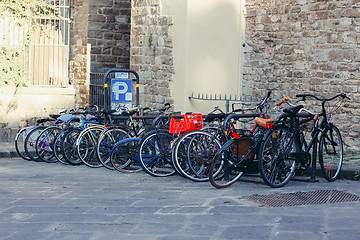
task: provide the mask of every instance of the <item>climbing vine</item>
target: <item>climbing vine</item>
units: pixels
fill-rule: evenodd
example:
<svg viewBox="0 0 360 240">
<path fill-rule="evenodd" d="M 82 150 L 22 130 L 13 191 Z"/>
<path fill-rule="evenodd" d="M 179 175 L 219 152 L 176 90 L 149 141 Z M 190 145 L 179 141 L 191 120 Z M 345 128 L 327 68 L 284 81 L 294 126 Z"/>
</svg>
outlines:
<svg viewBox="0 0 360 240">
<path fill-rule="evenodd" d="M 44 30 L 46 26 L 40 21 L 35 20 L 41 17 L 51 19 L 61 19 L 59 10 L 56 6 L 56 0 L 0 0 L 0 18 L 9 26 L 15 26 L 5 28 L 0 26 L 0 85 L 26 86 L 29 79 L 29 75 L 26 68 L 28 47 L 30 43 L 30 37 L 32 32 L 37 28 Z M 19 38 L 16 34 L 17 31 L 24 32 L 23 36 L 20 36 L 20 39 L 13 39 L 15 35 Z M 13 43 L 17 41 L 17 45 Z"/>
</svg>

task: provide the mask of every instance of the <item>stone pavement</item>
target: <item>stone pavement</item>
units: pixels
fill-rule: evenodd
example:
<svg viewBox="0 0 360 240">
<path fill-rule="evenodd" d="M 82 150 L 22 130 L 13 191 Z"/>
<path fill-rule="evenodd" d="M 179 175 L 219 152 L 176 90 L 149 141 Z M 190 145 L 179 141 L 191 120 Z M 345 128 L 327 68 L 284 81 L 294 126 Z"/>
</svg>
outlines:
<svg viewBox="0 0 360 240">
<path fill-rule="evenodd" d="M 330 183 L 319 177 L 319 182 L 311 183 L 297 179 L 280 189 L 273 189 L 263 184 L 260 178 L 252 176 L 245 176 L 231 187 L 224 189 L 215 189 L 207 182 L 201 183 L 193 182 L 178 176 L 163 178 L 154 178 L 143 172 L 126 174 L 101 168 L 96 169 L 83 166 L 75 166 L 28 161 L 18 158 L 1 158 L 0 163 L 0 239 L 19 239 L 23 240 L 44 239 L 146 239 L 154 240 L 177 239 L 291 239 L 351 240 L 359 239 L 360 231 L 360 181 L 340 180 Z M 260 197 L 264 198 L 272 195 L 272 201 L 286 204 L 281 207 L 274 207 L 266 203 L 259 203 L 253 199 Z M 343 197 L 335 198 L 329 196 L 316 199 L 314 193 L 321 194 L 326 192 L 333 194 L 339 193 Z M 293 194 L 290 202 L 293 206 L 281 197 Z M 303 197 L 303 193 L 309 194 L 315 198 Z"/>
</svg>

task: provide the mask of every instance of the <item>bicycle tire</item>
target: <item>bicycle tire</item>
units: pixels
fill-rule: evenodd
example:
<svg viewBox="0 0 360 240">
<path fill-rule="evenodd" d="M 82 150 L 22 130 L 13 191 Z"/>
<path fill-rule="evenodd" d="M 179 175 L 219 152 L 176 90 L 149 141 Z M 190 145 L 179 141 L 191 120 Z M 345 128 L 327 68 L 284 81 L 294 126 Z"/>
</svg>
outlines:
<svg viewBox="0 0 360 240">
<path fill-rule="evenodd" d="M 72 165 L 79 165 L 83 163 L 79 157 L 77 153 L 76 147 L 75 143 L 82 130 L 79 128 L 72 128 L 74 129 L 69 129 L 64 133 L 64 137 L 61 141 L 61 151 L 63 155 L 63 159 L 67 162 Z"/>
<path fill-rule="evenodd" d="M 295 171 L 295 167 L 296 163 L 295 158 L 292 158 L 290 153 L 294 150 L 296 153 L 299 149 L 299 143 L 295 140 L 293 140 L 292 135 L 288 127 L 281 125 L 275 127 L 271 130 L 267 132 L 262 141 L 260 145 L 258 158 L 259 170 L 262 178 L 267 185 L 273 188 L 279 188 L 284 186 L 290 181 L 293 176 Z M 284 149 L 287 145 L 289 149 Z"/>
<path fill-rule="evenodd" d="M 28 126 L 30 127 L 25 127 L 19 130 L 15 138 L 15 147 L 16 151 L 20 157 L 21 157 L 26 160 L 31 160 L 29 156 L 27 156 L 24 145 L 27 134 L 35 127 L 33 126 Z"/>
<path fill-rule="evenodd" d="M 141 165 L 145 172 L 152 176 L 157 177 L 165 177 L 170 176 L 175 174 L 176 172 L 172 164 L 171 157 L 171 142 L 174 138 L 173 134 L 170 134 L 167 130 L 159 129 L 148 132 L 141 140 L 139 144 L 139 161 Z"/>
<path fill-rule="evenodd" d="M 323 133 L 320 139 L 319 148 L 319 162 L 321 169 L 322 175 L 323 173 L 324 178 L 330 182 L 332 182 L 336 180 L 340 174 L 342 166 L 343 160 L 343 144 L 341 134 L 339 130 L 335 125 L 331 125 L 327 132 Z"/>
<path fill-rule="evenodd" d="M 253 159 L 254 155 L 255 149 L 250 150 L 254 142 L 249 136 L 242 136 L 238 139 L 232 139 L 225 143 L 222 147 L 216 154 L 212 162 L 209 175 L 210 182 L 214 187 L 219 188 L 225 188 L 230 186 L 240 179 L 244 174 L 241 163 L 249 159 Z"/>
<path fill-rule="evenodd" d="M 54 155 L 58 162 L 59 162 L 66 165 L 70 163 L 68 162 L 64 159 L 64 155 L 62 151 L 61 144 L 65 134 L 71 127 L 69 128 L 63 129 L 57 136 L 54 142 Z"/>
<path fill-rule="evenodd" d="M 124 173 L 129 173 L 142 171 L 142 167 L 141 167 L 139 162 L 138 161 L 138 148 L 140 140 L 140 138 L 126 138 L 117 143 L 113 148 L 110 153 L 110 160 L 116 170 L 117 170 Z"/>
<path fill-rule="evenodd" d="M 76 147 L 77 153 L 81 161 L 87 166 L 95 168 L 102 167 L 103 165 L 96 156 L 96 149 L 97 141 L 100 135 L 106 128 L 105 126 L 101 125 L 96 125 L 87 128 L 82 131 L 76 141 Z"/>
<path fill-rule="evenodd" d="M 115 169 L 112 164 L 110 160 L 110 152 L 112 148 L 118 142 L 123 139 L 127 137 L 127 132 L 124 128 L 116 126 L 107 129 L 100 134 L 96 147 L 96 156 L 97 158 L 103 166 L 111 170 Z"/>
<path fill-rule="evenodd" d="M 38 156 L 36 150 L 36 140 L 42 130 L 46 128 L 46 126 L 38 126 L 34 128 L 33 128 L 27 135 L 24 142 L 24 148 L 27 156 L 33 161 L 41 161 Z"/>
<path fill-rule="evenodd" d="M 36 146 L 39 146 L 36 148 L 36 152 L 40 159 L 45 162 L 50 163 L 54 163 L 58 161 L 55 157 L 54 150 L 54 144 L 56 137 L 61 130 L 61 127 L 52 126 L 46 128 L 40 132 L 40 133 L 36 140 Z"/>
<path fill-rule="evenodd" d="M 187 133 L 182 136 L 177 140 L 172 152 L 172 160 L 176 170 L 183 176 L 193 181 L 202 182 L 209 181 L 209 172 L 212 160 L 216 153 L 222 146 L 219 140 L 213 135 L 211 133 L 199 130 L 195 130 Z"/>
</svg>

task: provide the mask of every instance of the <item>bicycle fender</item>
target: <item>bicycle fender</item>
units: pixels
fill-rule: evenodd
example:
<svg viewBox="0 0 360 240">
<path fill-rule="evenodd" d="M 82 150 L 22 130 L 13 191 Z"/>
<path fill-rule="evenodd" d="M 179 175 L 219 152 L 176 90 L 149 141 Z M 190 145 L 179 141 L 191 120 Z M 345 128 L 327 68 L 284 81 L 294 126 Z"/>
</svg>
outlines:
<svg viewBox="0 0 360 240">
<path fill-rule="evenodd" d="M 131 141 L 139 141 L 142 139 L 140 138 L 127 138 L 125 139 L 124 139 L 116 143 L 112 148 L 109 153 L 109 157 L 111 155 L 113 151 L 118 145 Z"/>
</svg>

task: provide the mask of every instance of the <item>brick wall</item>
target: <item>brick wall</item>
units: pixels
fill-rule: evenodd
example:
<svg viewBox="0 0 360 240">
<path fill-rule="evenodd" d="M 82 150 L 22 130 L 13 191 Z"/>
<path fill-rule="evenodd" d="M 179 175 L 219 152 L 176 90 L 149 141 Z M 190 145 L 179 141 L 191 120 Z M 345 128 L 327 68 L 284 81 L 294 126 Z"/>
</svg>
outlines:
<svg viewBox="0 0 360 240">
<path fill-rule="evenodd" d="M 284 95 L 294 99 L 296 94 L 303 93 L 312 93 L 326 97 L 329 97 L 341 92 L 346 93 L 353 99 L 342 107 L 335 116 L 334 121 L 343 133 L 346 149 L 360 150 L 359 140 L 360 136 L 360 111 L 359 107 L 360 87 L 360 50 L 359 46 L 360 40 L 360 0 L 350 0 L 328 1 L 322 0 L 246 0 L 246 26 L 244 72 L 243 81 L 243 91 L 258 96 L 262 94 L 264 89 L 273 89 L 278 99 Z M 313 103 L 313 107 L 319 103 Z"/>
<path fill-rule="evenodd" d="M 172 40 L 169 28 L 172 24 L 172 18 L 167 16 L 161 16 L 160 11 L 159 0 L 133 0 L 131 11 L 131 35 L 130 68 L 138 72 L 140 79 L 140 104 L 144 106 L 155 107 L 166 102 L 173 103 L 173 100 L 170 94 L 169 82 L 173 80 L 174 69 L 172 51 Z"/>
</svg>

